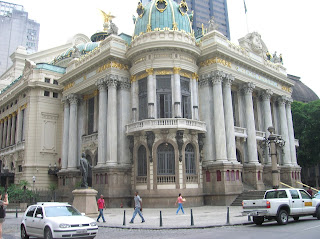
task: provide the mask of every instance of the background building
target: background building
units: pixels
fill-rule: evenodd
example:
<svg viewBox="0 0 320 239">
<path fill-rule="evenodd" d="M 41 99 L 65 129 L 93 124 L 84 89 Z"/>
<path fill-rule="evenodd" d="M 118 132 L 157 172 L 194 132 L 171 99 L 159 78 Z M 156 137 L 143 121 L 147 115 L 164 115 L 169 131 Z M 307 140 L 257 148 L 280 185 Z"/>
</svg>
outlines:
<svg viewBox="0 0 320 239">
<path fill-rule="evenodd" d="M 151 4 L 138 4 L 134 35 L 117 34 L 117 28 L 110 22 L 103 22 L 108 31 L 95 33 L 90 39 L 80 34 L 69 44 L 29 55 L 20 48 L 13 55 L 14 65 L 7 71 L 18 76 L 11 84 L 0 93 L 0 159 L 8 180 L 17 183 L 22 180 L 31 182 L 34 175 L 37 179 L 35 188 L 46 188 L 52 183 L 56 182 L 60 191 L 59 201 L 72 201 L 72 191 L 82 181 L 78 162 L 83 152 L 93 168 L 89 172 L 88 185 L 104 195 L 109 206 L 118 207 L 120 202 L 127 207 L 132 203 L 132 193 L 138 189 L 146 207 L 170 207 L 178 191 L 187 197 L 189 205 L 228 205 L 246 188 L 261 190 L 271 185 L 272 166 L 267 144 L 262 143 L 269 133 L 267 128 L 273 124 L 276 134 L 282 136 L 286 143 L 278 151 L 278 173 L 281 181 L 295 187 L 300 179 L 300 169 L 296 159 L 296 146 L 291 115 L 291 92 L 294 82 L 288 79 L 286 70 L 280 62 L 270 61 L 266 58 L 267 47 L 257 32 L 250 33 L 239 40 L 239 46 L 233 44 L 220 32 L 212 29 L 200 36 L 202 41 L 197 41 L 192 32 L 192 20 L 186 13 L 187 5 L 182 6 L 172 0 L 160 1 L 153 0 Z"/>
<path fill-rule="evenodd" d="M 29 54 L 37 51 L 38 49 L 39 34 L 40 24 L 28 18 L 28 12 L 25 12 L 23 6 L 6 2 L 0 1 L 0 76 L 13 64 L 9 56 L 15 51 L 18 46 L 24 46 Z"/>
<path fill-rule="evenodd" d="M 214 17 L 215 21 L 219 26 L 218 30 L 226 36 L 230 41 L 230 37 L 229 20 L 228 15 L 227 0 L 186 0 L 189 8 L 189 12 L 193 11 L 194 13 L 193 23 L 192 25 L 196 36 L 201 35 L 202 31 L 202 25 L 203 23 L 205 28 L 206 28 L 210 19 Z M 142 4 L 146 4 L 152 0 L 142 0 Z M 176 2 L 180 4 L 181 0 L 174 0 Z"/>
</svg>

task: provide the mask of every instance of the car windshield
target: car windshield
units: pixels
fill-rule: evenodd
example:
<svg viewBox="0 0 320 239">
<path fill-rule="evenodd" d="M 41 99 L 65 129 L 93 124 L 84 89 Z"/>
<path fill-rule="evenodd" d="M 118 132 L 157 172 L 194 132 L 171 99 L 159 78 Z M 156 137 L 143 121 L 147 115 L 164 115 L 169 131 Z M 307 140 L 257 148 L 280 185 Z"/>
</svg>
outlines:
<svg viewBox="0 0 320 239">
<path fill-rule="evenodd" d="M 46 217 L 52 217 L 69 216 L 76 216 L 81 215 L 74 207 L 70 206 L 47 206 L 46 208 L 45 206 L 45 211 Z"/>
</svg>

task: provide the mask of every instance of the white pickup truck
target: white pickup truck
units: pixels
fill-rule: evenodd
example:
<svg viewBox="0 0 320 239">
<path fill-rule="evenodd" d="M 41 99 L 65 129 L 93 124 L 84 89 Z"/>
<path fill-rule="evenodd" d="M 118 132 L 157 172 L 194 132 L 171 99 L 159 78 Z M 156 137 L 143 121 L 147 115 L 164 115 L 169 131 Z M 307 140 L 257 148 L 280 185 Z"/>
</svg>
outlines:
<svg viewBox="0 0 320 239">
<path fill-rule="evenodd" d="M 294 220 L 298 220 L 300 216 L 314 215 L 313 216 L 320 220 L 320 199 L 312 198 L 305 190 L 301 189 L 273 189 L 271 190 L 267 190 L 264 196 L 264 199 L 256 200 L 245 200 L 242 202 L 243 210 L 242 215 L 248 215 L 253 216 L 253 222 L 257 225 L 261 225 L 265 219 L 269 220 L 274 219 L 281 225 L 287 224 L 289 216 L 292 216 Z"/>
</svg>

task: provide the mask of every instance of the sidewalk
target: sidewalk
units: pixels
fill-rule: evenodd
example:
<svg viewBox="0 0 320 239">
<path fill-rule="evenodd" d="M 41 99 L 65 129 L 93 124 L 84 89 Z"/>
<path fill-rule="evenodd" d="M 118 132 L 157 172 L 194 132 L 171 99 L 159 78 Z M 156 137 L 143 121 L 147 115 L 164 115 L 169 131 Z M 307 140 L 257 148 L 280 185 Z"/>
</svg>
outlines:
<svg viewBox="0 0 320 239">
<path fill-rule="evenodd" d="M 167 208 L 163 209 L 157 208 L 143 208 L 143 216 L 146 222 L 141 224 L 141 219 L 139 215 L 136 216 L 133 224 L 129 223 L 133 214 L 133 208 L 108 208 L 104 210 L 104 216 L 106 220 L 106 223 L 101 222 L 102 218 L 98 224 L 101 227 L 119 228 L 136 229 L 176 229 L 199 228 L 213 227 L 231 225 L 241 225 L 250 223 L 247 216 L 241 216 L 242 207 L 229 206 L 229 224 L 227 224 L 227 206 L 201 206 L 203 207 L 184 208 L 185 214 L 180 211 L 178 216 L 176 213 L 177 208 Z M 194 226 L 191 226 L 191 209 L 192 209 Z M 162 214 L 162 227 L 160 227 L 160 210 Z M 123 226 L 124 212 L 125 211 L 125 224 Z"/>
</svg>

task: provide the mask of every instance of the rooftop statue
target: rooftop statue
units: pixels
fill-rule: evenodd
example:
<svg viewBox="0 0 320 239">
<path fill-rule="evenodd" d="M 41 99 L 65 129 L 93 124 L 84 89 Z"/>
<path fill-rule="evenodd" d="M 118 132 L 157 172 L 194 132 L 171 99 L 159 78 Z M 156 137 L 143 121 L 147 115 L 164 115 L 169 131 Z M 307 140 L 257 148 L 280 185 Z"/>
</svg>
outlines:
<svg viewBox="0 0 320 239">
<path fill-rule="evenodd" d="M 107 32 L 110 26 L 110 21 L 111 23 L 113 18 L 114 20 L 115 16 L 111 15 L 110 11 L 108 14 L 101 10 L 100 11 L 104 19 L 104 25 L 103 23 L 104 31 L 106 31 Z"/>
<path fill-rule="evenodd" d="M 208 25 L 208 32 L 210 32 L 218 29 L 219 25 L 219 24 L 216 23 L 214 19 L 214 16 L 211 16 L 213 17 L 209 20 Z"/>
</svg>

